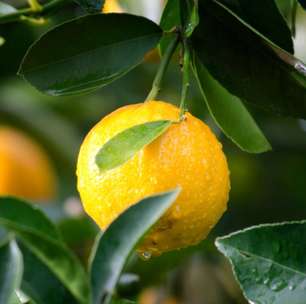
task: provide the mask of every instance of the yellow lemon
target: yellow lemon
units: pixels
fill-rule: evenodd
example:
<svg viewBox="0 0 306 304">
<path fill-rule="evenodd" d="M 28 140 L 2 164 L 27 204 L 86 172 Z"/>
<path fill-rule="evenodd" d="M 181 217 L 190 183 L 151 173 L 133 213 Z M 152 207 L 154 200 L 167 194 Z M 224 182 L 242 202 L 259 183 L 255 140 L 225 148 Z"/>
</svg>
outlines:
<svg viewBox="0 0 306 304">
<path fill-rule="evenodd" d="M 37 201 L 47 201 L 54 198 L 56 187 L 56 180 L 54 172 L 49 160 L 46 154 L 39 145 L 26 135 L 19 131 L 11 127 L 5 126 L 0 126 L 0 195 L 11 195 Z"/>
<path fill-rule="evenodd" d="M 106 0 L 103 7 L 102 12 L 105 13 L 122 13 L 123 11 L 122 7 L 120 5 L 117 0 Z"/>
<path fill-rule="evenodd" d="M 179 186 L 182 190 L 179 196 L 167 213 L 162 217 L 142 243 L 138 249 L 144 256 L 158 255 L 163 252 L 188 246 L 197 243 L 205 238 L 211 229 L 217 222 L 226 209 L 230 185 L 227 162 L 220 143 L 205 123 L 188 113 L 183 121 L 173 125 L 163 134 L 150 144 L 145 147 L 132 158 L 121 166 L 105 172 L 100 172 L 95 162 L 95 157 L 100 148 L 109 140 L 117 134 L 130 127 L 147 122 L 159 120 L 178 120 L 179 114 L 179 109 L 173 105 L 160 101 L 151 101 L 143 103 L 125 106 L 113 112 L 97 123 L 84 140 L 80 150 L 77 167 L 78 187 L 85 210 L 97 223 L 104 230 L 121 213 L 130 206 L 147 196 L 169 190 Z"/>
</svg>

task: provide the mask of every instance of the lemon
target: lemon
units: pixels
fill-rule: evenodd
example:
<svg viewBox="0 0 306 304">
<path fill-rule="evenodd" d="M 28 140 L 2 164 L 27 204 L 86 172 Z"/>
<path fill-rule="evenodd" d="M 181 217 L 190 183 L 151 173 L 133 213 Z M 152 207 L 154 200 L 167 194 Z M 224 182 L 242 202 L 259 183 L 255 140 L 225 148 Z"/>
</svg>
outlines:
<svg viewBox="0 0 306 304">
<path fill-rule="evenodd" d="M 103 7 L 102 12 L 105 13 L 122 13 L 123 11 L 122 7 L 120 5 L 117 0 L 106 0 Z"/>
<path fill-rule="evenodd" d="M 56 178 L 53 169 L 46 153 L 39 145 L 25 134 L 14 128 L 7 126 L 0 126 L 0 195 L 11 195 L 20 197 L 31 200 L 40 201 L 48 201 L 54 198 L 56 190 Z"/>
<path fill-rule="evenodd" d="M 131 159 L 119 167 L 102 173 L 95 162 L 95 157 L 100 148 L 109 140 L 117 134 L 130 127 L 144 123 L 159 120 L 178 120 L 179 114 L 179 109 L 173 105 L 160 101 L 150 101 L 143 103 L 125 106 L 113 112 L 96 124 L 86 137 L 81 147 L 77 165 L 78 189 L 86 212 L 104 229 L 127 208 L 147 196 L 169 190 L 180 186 L 182 190 L 179 196 L 172 206 L 145 238 L 138 249 L 145 256 L 158 255 L 163 252 L 184 247 L 195 244 L 204 239 L 226 210 L 230 186 L 229 173 L 226 158 L 222 150 L 222 146 L 206 124 L 187 112 L 185 120 L 171 126 L 167 131 L 150 144 L 146 146 Z"/>
</svg>

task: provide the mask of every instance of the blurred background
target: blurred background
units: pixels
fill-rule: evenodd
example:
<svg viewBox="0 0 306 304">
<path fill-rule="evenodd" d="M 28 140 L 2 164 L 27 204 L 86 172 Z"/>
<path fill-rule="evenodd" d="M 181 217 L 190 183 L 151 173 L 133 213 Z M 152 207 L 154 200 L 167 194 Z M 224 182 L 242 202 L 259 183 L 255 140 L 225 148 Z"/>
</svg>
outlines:
<svg viewBox="0 0 306 304">
<path fill-rule="evenodd" d="M 85 264 L 98 228 L 84 213 L 76 189 L 75 165 L 79 147 L 86 133 L 106 114 L 125 104 L 142 102 L 150 89 L 159 61 L 158 51 L 150 52 L 141 65 L 121 79 L 89 95 L 60 98 L 44 96 L 16 75 L 21 60 L 30 44 L 49 28 L 63 21 L 85 13 L 72 2 L 55 14 L 48 15 L 45 19 L 32 19 L 0 26 L 0 195 L 12 194 L 31 200 L 46 212 L 57 224 L 68 244 Z M 193 81 L 189 96 L 189 111 L 209 124 L 221 140 L 230 165 L 232 186 L 228 211 L 207 239 L 197 246 L 166 254 L 144 262 L 135 255 L 131 259 L 121 280 L 119 292 L 126 297 L 137 298 L 141 304 L 174 303 L 203 304 L 246 303 L 233 276 L 229 265 L 214 247 L 214 238 L 254 224 L 306 218 L 306 121 L 275 116 L 249 108 L 272 145 L 273 151 L 258 155 L 244 153 L 223 136 L 210 117 L 199 91 Z M 159 21 L 164 4 L 161 0 L 123 0 L 107 8 L 146 16 L 155 21 Z M 174 60 L 167 73 L 160 99 L 178 104 L 181 80 L 178 62 Z M 294 41 L 296 56 L 306 62 L 306 12 L 297 7 Z M 278 4 L 291 29 L 294 21 L 288 1 L 279 0 Z M 6 0 L 17 8 L 26 6 L 26 0 Z"/>
</svg>

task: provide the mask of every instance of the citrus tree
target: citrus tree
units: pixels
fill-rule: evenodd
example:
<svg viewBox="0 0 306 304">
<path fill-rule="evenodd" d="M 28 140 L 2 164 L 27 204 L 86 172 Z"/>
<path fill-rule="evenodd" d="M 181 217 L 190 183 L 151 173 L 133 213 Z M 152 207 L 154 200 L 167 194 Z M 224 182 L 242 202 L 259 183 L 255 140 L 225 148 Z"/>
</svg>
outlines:
<svg viewBox="0 0 306 304">
<path fill-rule="evenodd" d="M 124 299 L 118 291 L 122 282 L 122 273 L 135 250 L 146 260 L 165 252 L 197 244 L 205 238 L 226 210 L 230 185 L 227 162 L 220 143 L 208 126 L 188 112 L 188 95 L 190 86 L 196 84 L 213 120 L 231 141 L 246 153 L 262 153 L 273 149 L 247 108 L 254 104 L 258 109 L 282 116 L 306 119 L 306 65 L 294 55 L 295 16 L 297 9 L 305 9 L 305 1 L 262 0 L 258 1 L 235 0 L 167 0 L 159 24 L 144 17 L 122 12 L 120 6 L 99 0 L 78 0 L 79 12 L 47 26 L 42 21 L 51 14 L 59 17 L 63 7 L 71 4 L 70 0 L 55 0 L 45 1 L 29 0 L 27 7 L 17 8 L 0 1 L 0 24 L 18 23 L 27 20 L 42 28 L 40 37 L 26 44 L 18 61 L 18 75 L 42 93 L 52 96 L 66 96 L 90 93 L 120 78 L 138 66 L 152 50 L 157 49 L 160 56 L 160 62 L 150 90 L 140 103 L 122 107 L 101 120 L 88 134 L 81 147 L 77 164 L 78 188 L 85 210 L 101 228 L 89 258 L 89 270 L 85 269 L 66 244 L 57 228 L 41 210 L 23 200 L 9 196 L 1 196 L 0 203 L 1 242 L 0 247 L 0 304 L 21 303 L 133 303 L 132 299 Z M 306 260 L 304 254 L 306 243 L 306 229 L 304 220 L 255 226 L 215 239 L 216 248 L 230 260 L 232 269 L 246 299 L 251 303 L 304 304 L 306 297 Z M 158 100 L 164 76 L 172 59 L 179 66 L 181 75 L 180 107 Z M 1 37 L 0 44 L 10 43 L 6 37 Z M 29 180 L 34 173 L 28 173 Z"/>
</svg>

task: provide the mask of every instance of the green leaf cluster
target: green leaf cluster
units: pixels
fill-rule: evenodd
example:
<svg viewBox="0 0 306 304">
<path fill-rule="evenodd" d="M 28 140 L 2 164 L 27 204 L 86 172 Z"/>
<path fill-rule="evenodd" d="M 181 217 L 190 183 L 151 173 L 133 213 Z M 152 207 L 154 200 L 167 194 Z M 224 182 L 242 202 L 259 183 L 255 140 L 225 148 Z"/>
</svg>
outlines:
<svg viewBox="0 0 306 304">
<path fill-rule="evenodd" d="M 57 228 L 39 209 L 24 201 L 11 197 L 0 197 L 0 227 L 7 229 L 0 239 L 0 304 L 10 304 L 18 302 L 18 295 L 20 290 L 28 297 L 37 304 L 72 303 L 86 304 L 95 303 L 111 303 L 120 277 L 129 257 L 137 245 L 154 224 L 172 204 L 178 195 L 178 189 L 146 198 L 129 208 L 112 223 L 107 230 L 99 235 L 93 248 L 89 264 L 88 272 L 67 246 Z"/>
<path fill-rule="evenodd" d="M 244 0 L 233 1 L 217 0 L 168 0 L 163 13 L 159 26 L 146 18 L 127 14 L 101 14 L 100 9 L 103 4 L 101 1 L 83 1 L 91 14 L 68 21 L 50 30 L 32 45 L 20 66 L 19 74 L 42 92 L 52 95 L 66 95 L 86 93 L 106 85 L 122 76 L 141 63 L 146 52 L 158 46 L 163 56 L 174 35 L 179 35 L 181 40 L 185 40 L 192 54 L 192 69 L 196 77 L 200 91 L 212 117 L 224 133 L 229 138 L 243 150 L 252 153 L 258 153 L 270 150 L 271 146 L 249 111 L 251 105 L 275 114 L 302 118 L 306 118 L 306 67 L 302 62 L 293 56 L 293 44 L 290 30 L 274 0 L 256 2 L 252 4 Z M 105 162 L 112 157 L 103 154 Z M 127 154 L 137 153 L 130 149 Z M 96 157 L 100 164 L 102 157 Z"/>
</svg>

